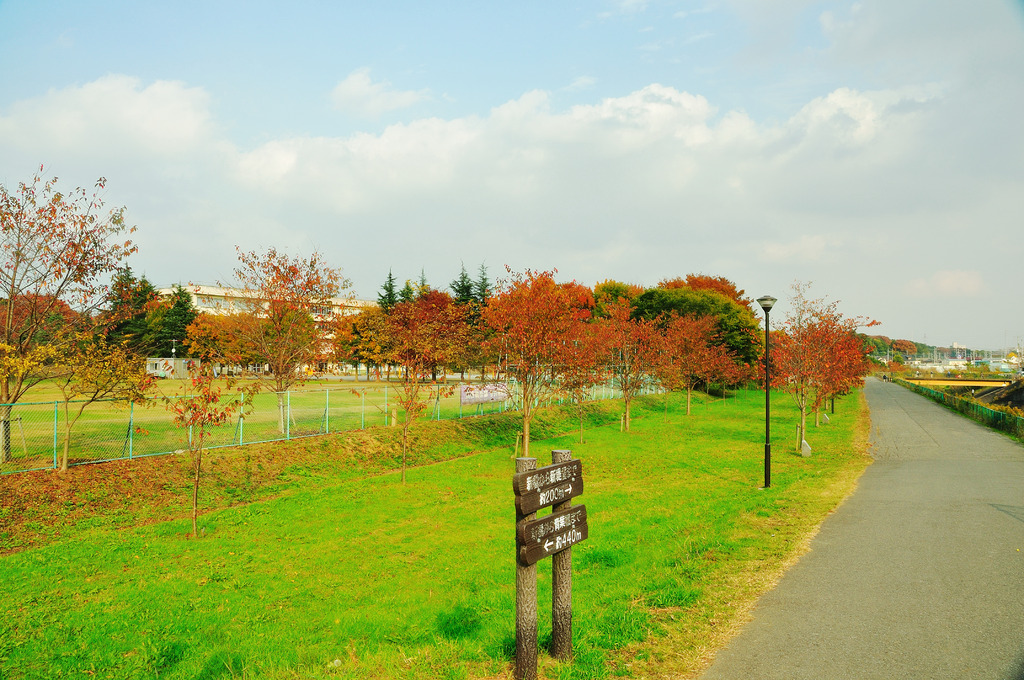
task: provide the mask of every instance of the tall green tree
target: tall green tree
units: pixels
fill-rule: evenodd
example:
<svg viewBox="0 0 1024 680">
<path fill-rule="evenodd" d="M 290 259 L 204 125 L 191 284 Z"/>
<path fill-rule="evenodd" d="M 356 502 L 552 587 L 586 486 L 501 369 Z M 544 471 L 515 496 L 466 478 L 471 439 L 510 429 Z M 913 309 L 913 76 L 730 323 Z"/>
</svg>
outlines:
<svg viewBox="0 0 1024 680">
<path fill-rule="evenodd" d="M 402 289 L 398 293 L 398 302 L 412 302 L 417 296 L 416 291 L 411 280 L 406 280 L 405 284 Z"/>
<path fill-rule="evenodd" d="M 389 269 L 388 277 L 382 287 L 381 292 L 378 296 L 378 304 L 380 308 L 386 312 L 390 311 L 399 300 L 395 279 L 391 270 Z"/>
<path fill-rule="evenodd" d="M 124 345 L 132 352 L 143 356 L 155 354 L 155 330 L 152 326 L 154 308 L 160 296 L 154 287 L 144 275 L 137 278 L 129 265 L 119 269 L 112 282 L 108 296 L 108 308 L 107 312 L 108 328 L 106 335 L 108 343 L 115 345 Z"/>
<path fill-rule="evenodd" d="M 200 314 L 195 307 L 191 293 L 176 283 L 170 295 L 164 298 L 161 305 L 150 314 L 150 324 L 153 337 L 153 355 L 163 357 L 188 357 L 192 356 L 185 341 L 188 333 L 187 328 Z"/>
<path fill-rule="evenodd" d="M 473 282 L 470 278 L 463 263 L 461 267 L 459 277 L 452 281 L 449 285 L 453 297 L 456 304 L 465 304 L 475 300 Z"/>
<path fill-rule="evenodd" d="M 709 290 L 695 290 L 684 287 L 669 289 L 660 287 L 648 290 L 635 298 L 633 317 L 652 320 L 661 317 L 666 320 L 673 315 L 695 317 L 710 316 L 716 320 L 718 341 L 742 364 L 750 365 L 757 361 L 762 351 L 758 323 L 750 310 L 724 294 Z"/>
<path fill-rule="evenodd" d="M 492 288 L 485 264 L 481 263 L 478 270 L 478 274 L 476 279 L 473 283 L 473 295 L 479 305 L 483 307 L 491 296 Z"/>
</svg>

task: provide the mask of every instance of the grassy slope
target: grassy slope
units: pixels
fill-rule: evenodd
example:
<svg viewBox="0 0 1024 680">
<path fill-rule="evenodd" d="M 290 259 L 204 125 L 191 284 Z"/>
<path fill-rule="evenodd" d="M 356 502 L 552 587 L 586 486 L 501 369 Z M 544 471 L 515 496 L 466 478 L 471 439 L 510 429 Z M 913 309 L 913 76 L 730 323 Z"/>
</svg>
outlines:
<svg viewBox="0 0 1024 680">
<path fill-rule="evenodd" d="M 89 513 L 90 503 L 103 508 L 120 486 L 97 487 L 73 531 L 57 532 L 51 543 L 0 559 L 0 578 L 11 594 L 0 603 L 0 678 L 75 677 L 90 669 L 99 677 L 405 677 L 426 678 L 507 676 L 513 644 L 513 520 L 509 442 L 516 423 L 511 417 L 493 417 L 420 427 L 419 462 L 457 458 L 414 470 L 403 487 L 393 475 L 365 476 L 394 466 L 395 432 L 387 430 L 217 453 L 205 502 L 218 507 L 239 499 L 265 499 L 213 512 L 203 518 L 207 538 L 186 541 L 183 518 L 130 530 L 112 527 L 181 513 L 182 505 L 126 503 L 108 516 Z M 584 462 L 591 539 L 574 549 L 575 663 L 562 665 L 543 659 L 543 677 L 675 676 L 699 669 L 708 650 L 724 640 L 749 605 L 801 548 L 822 518 L 849 492 L 864 465 L 867 428 L 863 400 L 849 399 L 832 425 L 814 433 L 815 457 L 805 459 L 776 444 L 772 489 L 761 492 L 761 403 L 756 392 L 736 401 L 697 407 L 689 419 L 674 410 L 667 419 L 653 398 L 627 436 L 611 425 L 590 430 L 584 446 L 569 436 L 534 443 L 534 455 L 552 448 L 571 448 Z M 549 633 L 550 569 L 540 564 L 541 638 Z M 540 436 L 570 429 L 571 419 L 552 409 Z M 781 397 L 772 422 L 784 433 L 795 415 Z M 595 407 L 594 421 L 617 419 L 611 410 Z M 28 528 L 22 527 L 6 540 L 16 545 Z M 182 496 L 175 481 L 164 484 Z"/>
</svg>

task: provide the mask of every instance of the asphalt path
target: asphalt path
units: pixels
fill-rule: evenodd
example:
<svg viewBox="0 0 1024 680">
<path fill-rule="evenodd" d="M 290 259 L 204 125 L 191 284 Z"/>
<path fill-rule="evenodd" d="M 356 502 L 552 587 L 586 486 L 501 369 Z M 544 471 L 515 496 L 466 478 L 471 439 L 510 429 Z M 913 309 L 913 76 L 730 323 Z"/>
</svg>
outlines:
<svg viewBox="0 0 1024 680">
<path fill-rule="evenodd" d="M 809 550 L 757 604 L 751 622 L 718 655 L 702 680 L 951 678 L 1024 680 L 1024 447 L 895 384 L 868 379 L 865 389 L 870 408 L 873 463 L 860 478 L 857 490 L 824 523 Z"/>
</svg>

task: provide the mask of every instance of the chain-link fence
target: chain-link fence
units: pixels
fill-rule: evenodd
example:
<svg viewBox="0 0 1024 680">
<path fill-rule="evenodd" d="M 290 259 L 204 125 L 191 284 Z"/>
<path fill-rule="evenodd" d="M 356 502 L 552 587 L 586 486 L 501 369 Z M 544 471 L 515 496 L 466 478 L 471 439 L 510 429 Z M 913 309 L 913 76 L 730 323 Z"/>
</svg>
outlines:
<svg viewBox="0 0 1024 680">
<path fill-rule="evenodd" d="M 964 398 L 941 391 L 918 385 L 896 378 L 897 383 L 922 395 L 928 397 L 953 409 L 980 423 L 1007 433 L 1019 439 L 1024 439 L 1024 419 L 1012 413 L 989 408 L 976 401 Z"/>
<path fill-rule="evenodd" d="M 187 429 L 176 426 L 164 400 L 153 399 L 141 404 L 126 404 L 115 402 L 23 402 L 0 406 L 0 474 L 60 467 L 66 453 L 69 466 L 183 452 L 188 450 L 192 433 Z M 214 448 L 295 439 L 400 422 L 405 415 L 397 400 L 396 389 L 385 384 L 257 394 L 244 414 L 235 416 L 231 422 L 208 430 L 205 448 Z M 511 400 L 464 406 L 456 388 L 451 394 L 436 397 L 419 418 L 437 420 L 479 416 L 517 408 Z M 609 384 L 592 389 L 591 400 L 621 398 L 621 393 Z M 550 403 L 561 403 L 563 399 L 553 398 Z"/>
</svg>

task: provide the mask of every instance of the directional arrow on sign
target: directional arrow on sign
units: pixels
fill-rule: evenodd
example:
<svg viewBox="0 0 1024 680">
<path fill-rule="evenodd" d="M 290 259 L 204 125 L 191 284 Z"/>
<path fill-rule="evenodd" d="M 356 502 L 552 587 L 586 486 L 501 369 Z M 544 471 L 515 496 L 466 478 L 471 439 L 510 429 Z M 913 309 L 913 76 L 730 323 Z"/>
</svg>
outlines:
<svg viewBox="0 0 1024 680">
<path fill-rule="evenodd" d="M 521 495 L 515 496 L 515 503 L 518 514 L 528 515 L 542 508 L 568 500 L 583 493 L 583 482 L 582 477 L 577 477 L 568 483 L 562 482 L 554 486 L 542 487 L 534 491 Z"/>
<path fill-rule="evenodd" d="M 587 523 L 587 513 L 585 505 L 578 505 L 552 513 L 541 518 L 520 522 L 517 526 L 517 540 L 523 545 L 533 546 L 542 544 L 550 537 L 566 529 L 577 527 Z"/>
<path fill-rule="evenodd" d="M 563 529 L 544 539 L 543 543 L 538 543 L 531 545 L 519 544 L 519 562 L 525 566 L 533 565 L 540 560 L 566 549 L 588 538 L 588 524 L 584 521 L 575 526 Z"/>
</svg>

